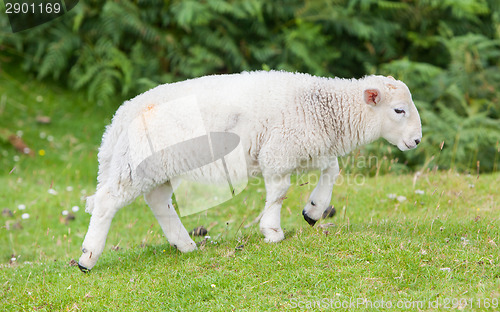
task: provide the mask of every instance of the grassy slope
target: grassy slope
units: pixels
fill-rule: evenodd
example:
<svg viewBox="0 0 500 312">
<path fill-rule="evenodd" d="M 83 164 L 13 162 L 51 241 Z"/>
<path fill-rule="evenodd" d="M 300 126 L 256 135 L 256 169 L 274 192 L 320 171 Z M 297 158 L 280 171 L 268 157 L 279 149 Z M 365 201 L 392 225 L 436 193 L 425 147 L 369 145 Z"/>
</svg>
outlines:
<svg viewBox="0 0 500 312">
<path fill-rule="evenodd" d="M 284 204 L 281 220 L 288 239 L 277 245 L 264 244 L 256 226 L 246 229 L 241 226 L 256 217 L 264 203 L 264 187 L 260 179 L 252 180 L 249 188 L 233 200 L 218 208 L 182 218 L 188 230 L 200 225 L 210 227 L 211 241 L 195 253 L 181 254 L 167 244 L 157 223 L 142 199 L 119 211 L 113 222 L 105 252 L 92 272 L 86 275 L 69 265 L 71 258 L 78 259 L 80 246 L 90 218 L 83 210 L 82 194 L 93 193 L 97 168 L 96 153 L 102 131 L 115 109 L 85 103 L 80 95 L 37 82 L 24 83 L 25 78 L 15 78 L 4 74 L 0 79 L 0 128 L 15 132 L 22 129 L 24 141 L 36 152 L 37 157 L 19 156 L 5 141 L 0 141 L 0 209 L 9 208 L 14 216 L 0 216 L 0 310 L 75 310 L 79 309 L 98 310 L 148 310 L 152 308 L 166 310 L 222 310 L 239 309 L 256 310 L 293 308 L 299 299 L 305 302 L 300 307 L 308 309 L 305 300 L 332 299 L 321 302 L 324 309 L 331 303 L 363 297 L 372 301 L 389 299 L 394 306 L 399 301 L 423 301 L 423 309 L 437 299 L 443 308 L 446 298 L 500 298 L 499 217 L 498 173 L 476 177 L 447 172 L 427 173 L 415 180 L 413 175 L 389 175 L 348 181 L 347 176 L 334 192 L 333 201 L 339 212 L 335 218 L 321 223 L 334 222 L 332 227 L 309 227 L 302 218 L 301 211 L 316 178 L 315 173 L 301 178 L 311 184 L 293 186 Z M 66 221 L 60 212 L 76 205 L 80 207 L 73 220 Z M 36 124 L 37 115 L 51 115 L 52 123 L 48 125 Z M 391 193 L 405 196 L 408 200 L 401 202 L 387 197 Z M 21 219 L 22 213 L 30 213 L 30 219 Z M 424 190 L 424 195 L 415 194 L 416 189 Z M 47 193 L 52 186 L 57 195 Z M 27 206 L 25 210 L 17 209 L 20 204 Z M 473 301 L 474 309 L 480 302 Z"/>
</svg>

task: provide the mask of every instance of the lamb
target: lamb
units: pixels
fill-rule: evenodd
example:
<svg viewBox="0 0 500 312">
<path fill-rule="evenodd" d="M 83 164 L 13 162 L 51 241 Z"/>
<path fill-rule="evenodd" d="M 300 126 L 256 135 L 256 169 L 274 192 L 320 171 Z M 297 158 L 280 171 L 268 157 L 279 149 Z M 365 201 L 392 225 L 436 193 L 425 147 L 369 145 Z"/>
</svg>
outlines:
<svg viewBox="0 0 500 312">
<path fill-rule="evenodd" d="M 369 76 L 359 79 L 324 78 L 305 74 L 274 71 L 268 72 L 261 71 L 236 74 L 207 76 L 176 83 L 160 85 L 124 103 L 117 111 L 110 126 L 106 129 L 98 155 L 99 165 L 97 193 L 87 199 L 86 211 L 92 214 L 88 230 L 83 243 L 79 266 L 85 273 L 93 268 L 102 253 L 113 216 L 121 208 L 143 193 L 169 242 L 182 252 L 189 252 L 196 249 L 196 245 L 182 224 L 172 204 L 171 197 L 180 180 L 187 178 L 199 179 L 213 182 L 221 180 L 214 171 L 206 170 L 193 174 L 186 166 L 186 159 L 171 150 L 147 162 L 141 161 L 155 149 L 150 137 L 136 134 L 141 122 L 151 118 L 158 121 L 148 128 L 162 127 L 160 131 L 153 131 L 154 137 L 175 144 L 177 138 L 193 137 L 199 133 L 180 117 L 184 112 L 167 103 L 189 98 L 189 103 L 196 102 L 206 131 L 212 133 L 232 133 L 238 135 L 245 166 L 224 171 L 234 180 L 245 175 L 263 175 L 266 191 L 266 202 L 260 220 L 260 229 L 265 238 L 265 242 L 274 243 L 285 239 L 280 224 L 280 212 L 283 200 L 290 185 L 290 175 L 299 170 L 320 169 L 321 176 L 302 212 L 305 220 L 313 226 L 329 206 L 333 187 L 339 172 L 337 157 L 345 155 L 354 149 L 382 137 L 403 151 L 416 148 L 422 138 L 420 117 L 407 86 L 393 77 Z M 169 122 L 162 125 L 161 121 L 168 118 Z"/>
</svg>

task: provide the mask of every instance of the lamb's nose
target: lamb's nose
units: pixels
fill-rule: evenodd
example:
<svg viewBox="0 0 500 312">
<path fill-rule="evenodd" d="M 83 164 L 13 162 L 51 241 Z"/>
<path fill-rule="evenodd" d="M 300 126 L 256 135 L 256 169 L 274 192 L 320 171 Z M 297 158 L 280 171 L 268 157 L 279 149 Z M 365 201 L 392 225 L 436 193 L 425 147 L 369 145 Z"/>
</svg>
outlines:
<svg viewBox="0 0 500 312">
<path fill-rule="evenodd" d="M 415 139 L 415 143 L 418 145 L 421 141 L 420 139 Z"/>
</svg>

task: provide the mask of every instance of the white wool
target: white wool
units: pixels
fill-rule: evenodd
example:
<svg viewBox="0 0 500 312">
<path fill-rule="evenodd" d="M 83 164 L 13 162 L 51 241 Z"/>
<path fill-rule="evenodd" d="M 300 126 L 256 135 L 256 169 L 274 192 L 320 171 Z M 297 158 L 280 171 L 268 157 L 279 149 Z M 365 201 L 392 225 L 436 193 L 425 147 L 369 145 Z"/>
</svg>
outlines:
<svg viewBox="0 0 500 312">
<path fill-rule="evenodd" d="M 329 207 L 333 187 L 339 172 L 337 157 L 348 153 L 357 147 L 382 137 L 402 150 L 414 149 L 422 138 L 419 114 L 405 84 L 390 77 L 370 76 L 359 79 L 322 78 L 304 74 L 272 71 L 208 76 L 176 83 L 161 85 L 125 102 L 117 111 L 106 131 L 98 154 L 99 166 L 97 193 L 87 199 L 86 211 L 93 214 L 82 248 L 83 253 L 79 261 L 81 268 L 91 269 L 102 252 L 111 221 L 116 211 L 142 194 L 158 220 L 169 242 L 183 252 L 195 250 L 196 246 L 181 223 L 171 203 L 172 193 L 182 179 L 213 182 L 220 182 L 229 176 L 233 183 L 239 178 L 262 173 L 266 186 L 266 205 L 261 215 L 260 228 L 267 242 L 278 242 L 285 237 L 280 225 L 280 208 L 290 184 L 290 174 L 308 169 L 321 169 L 321 176 L 303 211 L 304 219 L 312 226 Z M 239 137 L 241 157 L 233 154 L 227 163 L 247 164 L 244 166 L 225 166 L 221 160 L 215 165 L 185 172 L 197 161 L 178 150 L 173 152 L 161 147 L 184 142 L 190 138 L 213 132 L 233 133 Z"/>
<path fill-rule="evenodd" d="M 134 181 L 133 153 L 139 148 L 148 148 L 145 139 L 142 146 L 130 146 L 127 134 L 129 125 L 150 105 L 158 105 L 189 96 L 195 97 L 201 110 L 207 132 L 216 131 L 229 131 L 239 135 L 247 155 L 247 163 L 250 173 L 254 175 L 266 170 L 279 174 L 300 169 L 320 168 L 325 165 L 322 157 L 340 156 L 350 152 L 358 146 L 372 141 L 380 137 L 379 120 L 370 116 L 371 112 L 363 101 L 363 90 L 367 88 L 377 88 L 388 93 L 391 89 L 384 84 L 391 83 L 406 88 L 403 83 L 379 76 L 370 76 L 359 80 L 317 77 L 306 74 L 296 74 L 272 71 L 209 76 L 177 83 L 161 85 L 126 102 L 119 108 L 111 124 L 107 129 L 99 153 L 99 187 L 106 183 L 116 193 L 131 192 L 130 196 L 135 196 L 176 176 L 176 159 L 167 160 L 166 167 L 154 169 L 158 177 L 152 181 Z M 173 128 L 170 132 L 172 136 L 178 135 L 179 129 Z"/>
</svg>

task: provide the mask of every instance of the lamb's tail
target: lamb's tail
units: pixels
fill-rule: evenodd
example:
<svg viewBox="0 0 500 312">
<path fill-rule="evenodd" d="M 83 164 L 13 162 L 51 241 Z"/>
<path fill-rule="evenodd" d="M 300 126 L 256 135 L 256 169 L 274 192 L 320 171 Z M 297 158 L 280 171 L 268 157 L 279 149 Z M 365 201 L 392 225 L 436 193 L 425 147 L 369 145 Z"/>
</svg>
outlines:
<svg viewBox="0 0 500 312">
<path fill-rule="evenodd" d="M 86 205 L 85 212 L 92 214 L 94 207 L 95 195 L 93 195 L 86 198 Z"/>
<path fill-rule="evenodd" d="M 102 141 L 98 154 L 99 169 L 98 170 L 98 189 L 107 183 L 111 174 L 110 169 L 113 157 L 115 154 L 115 147 L 120 138 L 126 131 L 124 123 L 121 119 L 122 106 L 118 110 L 113 118 L 111 125 L 107 126 Z"/>
<path fill-rule="evenodd" d="M 122 119 L 123 111 L 122 112 L 123 104 L 116 112 L 110 125 L 107 126 L 103 136 L 101 145 L 97 156 L 99 164 L 97 182 L 97 190 L 101 189 L 101 188 L 113 183 L 110 179 L 113 177 L 112 168 L 113 157 L 116 157 L 115 148 L 120 139 L 121 136 L 127 133 L 127 130 Z M 95 204 L 95 194 L 86 198 L 86 212 L 92 214 Z"/>
<path fill-rule="evenodd" d="M 113 148 L 116 142 L 119 133 L 114 129 L 118 128 L 112 124 L 108 126 L 107 125 L 98 154 L 98 160 L 99 164 L 97 182 L 98 182 L 97 189 L 98 191 L 108 181 L 110 174 L 110 169 L 112 161 L 113 153 Z M 86 198 L 86 205 L 85 212 L 92 214 L 95 204 L 95 194 Z"/>
</svg>

